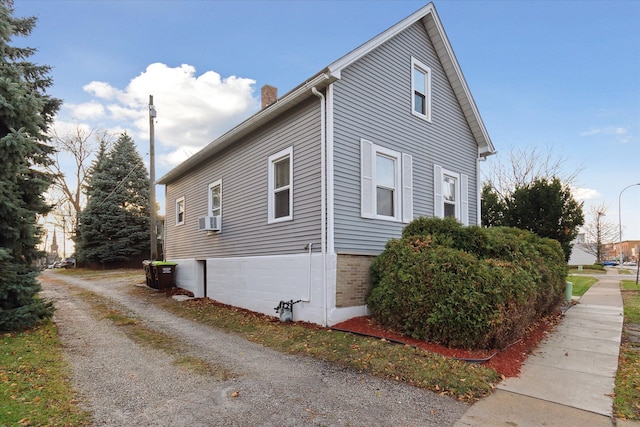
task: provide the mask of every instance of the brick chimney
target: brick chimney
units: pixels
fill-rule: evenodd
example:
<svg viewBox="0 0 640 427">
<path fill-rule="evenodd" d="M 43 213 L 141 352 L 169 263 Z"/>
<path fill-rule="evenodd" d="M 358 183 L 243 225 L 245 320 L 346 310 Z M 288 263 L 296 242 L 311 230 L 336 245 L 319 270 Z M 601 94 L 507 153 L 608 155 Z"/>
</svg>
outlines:
<svg viewBox="0 0 640 427">
<path fill-rule="evenodd" d="M 277 101 L 278 96 L 277 92 L 277 88 L 269 85 L 264 85 L 261 89 L 261 104 L 263 109 L 271 105 Z"/>
</svg>

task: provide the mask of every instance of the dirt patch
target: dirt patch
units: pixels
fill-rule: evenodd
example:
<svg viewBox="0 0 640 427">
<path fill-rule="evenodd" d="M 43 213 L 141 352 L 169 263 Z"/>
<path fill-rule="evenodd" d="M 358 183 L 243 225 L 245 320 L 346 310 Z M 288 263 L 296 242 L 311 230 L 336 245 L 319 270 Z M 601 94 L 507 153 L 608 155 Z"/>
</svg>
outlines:
<svg viewBox="0 0 640 427">
<path fill-rule="evenodd" d="M 561 319 L 562 313 L 558 311 L 541 319 L 534 325 L 530 329 L 524 337 L 504 349 L 482 350 L 473 351 L 457 348 L 450 348 L 445 346 L 411 338 L 395 332 L 378 324 L 369 316 L 358 317 L 333 326 L 334 329 L 382 338 L 392 342 L 410 345 L 448 357 L 467 360 L 473 363 L 480 363 L 495 370 L 505 378 L 518 376 L 522 365 L 528 356 L 547 335 Z"/>
</svg>

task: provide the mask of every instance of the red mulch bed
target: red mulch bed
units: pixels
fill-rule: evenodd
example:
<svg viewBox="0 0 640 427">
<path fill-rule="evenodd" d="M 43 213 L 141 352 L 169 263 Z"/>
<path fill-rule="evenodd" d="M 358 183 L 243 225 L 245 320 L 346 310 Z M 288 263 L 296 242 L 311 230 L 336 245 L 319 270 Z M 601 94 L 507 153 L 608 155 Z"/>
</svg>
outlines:
<svg viewBox="0 0 640 427">
<path fill-rule="evenodd" d="M 354 318 L 333 326 L 334 329 L 362 334 L 399 342 L 453 358 L 474 360 L 491 358 L 481 365 L 492 368 L 506 378 L 519 376 L 521 366 L 531 352 L 536 348 L 538 344 L 559 321 L 563 314 L 559 311 L 539 320 L 522 339 L 501 350 L 477 350 L 473 351 L 456 348 L 451 348 L 441 345 L 414 339 L 394 332 L 376 323 L 368 316 Z"/>
</svg>

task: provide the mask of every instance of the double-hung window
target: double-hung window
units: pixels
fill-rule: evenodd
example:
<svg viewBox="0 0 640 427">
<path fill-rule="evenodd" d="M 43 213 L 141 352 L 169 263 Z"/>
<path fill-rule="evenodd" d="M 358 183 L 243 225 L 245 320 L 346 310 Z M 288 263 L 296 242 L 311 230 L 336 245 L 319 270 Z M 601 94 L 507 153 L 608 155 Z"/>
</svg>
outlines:
<svg viewBox="0 0 640 427">
<path fill-rule="evenodd" d="M 450 217 L 457 218 L 459 210 L 459 177 L 444 173 L 443 176 L 442 188 L 443 204 L 443 212 L 445 218 Z"/>
<path fill-rule="evenodd" d="M 222 180 L 218 180 L 208 185 L 208 216 L 217 217 L 221 219 L 222 215 Z"/>
<path fill-rule="evenodd" d="M 272 223 L 293 220 L 293 148 L 290 147 L 269 157 L 268 162 L 269 173 L 268 178 L 268 223 Z"/>
<path fill-rule="evenodd" d="M 431 121 L 431 69 L 416 59 L 412 57 L 411 60 L 412 73 L 411 77 L 412 97 L 412 114 L 428 121 Z"/>
<path fill-rule="evenodd" d="M 444 218 L 451 217 L 456 219 L 464 225 L 468 225 L 469 221 L 468 208 L 468 176 L 447 170 L 438 165 L 434 165 L 434 212 L 436 217 Z"/>
<path fill-rule="evenodd" d="M 185 220 L 185 197 L 181 197 L 175 200 L 175 223 L 176 225 L 180 225 L 184 224 Z"/>
<path fill-rule="evenodd" d="M 412 194 L 412 156 L 376 145 L 369 141 L 361 139 L 361 217 L 409 222 L 413 219 Z"/>
<path fill-rule="evenodd" d="M 399 159 L 396 153 L 385 153 L 376 151 L 375 156 L 375 179 L 376 195 L 375 199 L 376 205 L 376 215 L 390 217 L 394 217 L 398 209 L 398 201 L 399 191 L 398 187 L 399 169 L 398 165 Z"/>
</svg>

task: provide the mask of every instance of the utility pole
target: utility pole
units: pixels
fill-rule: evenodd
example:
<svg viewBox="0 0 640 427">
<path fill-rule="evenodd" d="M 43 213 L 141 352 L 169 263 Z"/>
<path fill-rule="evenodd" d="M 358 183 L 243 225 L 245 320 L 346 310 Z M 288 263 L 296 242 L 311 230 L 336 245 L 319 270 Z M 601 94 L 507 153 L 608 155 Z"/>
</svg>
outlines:
<svg viewBox="0 0 640 427">
<path fill-rule="evenodd" d="M 619 264 L 622 265 L 624 261 L 623 255 L 622 244 L 622 233 L 621 210 L 621 197 L 623 192 L 627 189 L 634 186 L 640 186 L 640 182 L 638 183 L 632 184 L 622 189 L 619 195 L 619 207 L 618 211 L 619 215 L 619 255 L 620 257 Z M 640 269 L 640 265 L 638 265 L 639 270 Z"/>
<path fill-rule="evenodd" d="M 150 192 L 149 196 L 150 210 L 150 258 L 152 261 L 157 259 L 158 256 L 157 251 L 157 237 L 156 214 L 156 204 L 155 181 L 155 158 L 154 135 L 154 122 L 157 114 L 153 102 L 153 95 L 149 95 L 149 114 L 150 136 L 150 149 L 149 153 L 150 157 Z"/>
<path fill-rule="evenodd" d="M 63 261 L 66 257 L 66 223 L 64 215 L 62 218 L 63 240 Z"/>
<path fill-rule="evenodd" d="M 601 217 L 606 215 L 601 210 L 596 213 L 597 222 L 596 223 L 596 260 L 598 263 L 602 261 L 602 232 Z"/>
</svg>

